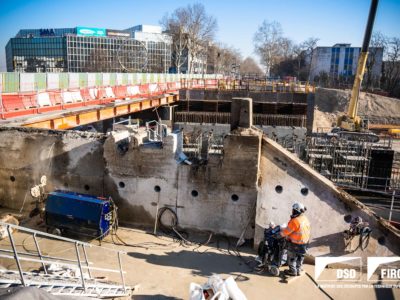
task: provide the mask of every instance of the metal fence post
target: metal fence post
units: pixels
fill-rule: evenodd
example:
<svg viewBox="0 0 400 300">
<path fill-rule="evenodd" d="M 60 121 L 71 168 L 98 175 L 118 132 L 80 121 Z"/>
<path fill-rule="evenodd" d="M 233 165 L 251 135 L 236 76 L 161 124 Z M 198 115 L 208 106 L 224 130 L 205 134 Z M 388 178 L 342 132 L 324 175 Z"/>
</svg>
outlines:
<svg viewBox="0 0 400 300">
<path fill-rule="evenodd" d="M 35 234 L 34 232 L 33 237 L 35 244 L 39 257 L 42 262 L 42 264 L 45 274 L 47 274 L 47 269 L 44 262 L 43 261 L 42 255 L 40 250 L 39 245 L 36 238 L 36 232 Z"/>
<path fill-rule="evenodd" d="M 83 251 L 87 267 L 88 273 L 90 278 L 92 278 L 91 273 L 89 266 L 89 263 L 87 254 L 86 249 L 84 244 L 82 244 Z"/>
<path fill-rule="evenodd" d="M 389 222 L 391 221 L 393 208 L 394 204 L 395 195 L 396 191 L 394 190 L 393 189 L 392 198 L 391 205 L 389 215 Z"/>
<path fill-rule="evenodd" d="M 124 278 L 122 266 L 121 259 L 121 252 L 118 252 L 118 259 L 120 271 L 121 278 L 124 290 L 125 292 L 126 290 L 125 280 Z"/>
<path fill-rule="evenodd" d="M 81 263 L 80 258 L 78 246 L 78 242 L 75 242 L 75 246 L 77 258 L 80 271 L 81 274 L 82 286 L 86 292 L 86 287 L 85 283 L 84 276 Z"/>
<path fill-rule="evenodd" d="M 21 267 L 18 255 L 14 241 L 13 236 L 12 238 L 12 233 L 8 224 L 7 226 L 7 230 L 12 248 L 14 253 L 14 255 L 18 269 L 20 275 L 21 283 L 23 286 L 27 286 L 26 285 L 23 274 L 22 267 Z"/>
</svg>

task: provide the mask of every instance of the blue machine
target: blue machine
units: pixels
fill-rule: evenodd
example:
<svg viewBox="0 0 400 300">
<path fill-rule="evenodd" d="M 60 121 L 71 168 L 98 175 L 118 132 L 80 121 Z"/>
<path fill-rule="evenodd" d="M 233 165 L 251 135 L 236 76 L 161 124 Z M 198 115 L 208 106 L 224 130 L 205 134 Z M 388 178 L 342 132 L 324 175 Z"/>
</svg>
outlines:
<svg viewBox="0 0 400 300">
<path fill-rule="evenodd" d="M 45 214 L 45 220 L 46 224 L 49 228 L 58 229 L 63 233 L 66 232 L 72 232 L 74 233 L 101 239 L 108 234 L 114 218 L 114 205 L 111 199 L 107 199 L 85 194 L 76 193 L 68 191 L 57 190 L 49 194 L 46 201 Z"/>
</svg>

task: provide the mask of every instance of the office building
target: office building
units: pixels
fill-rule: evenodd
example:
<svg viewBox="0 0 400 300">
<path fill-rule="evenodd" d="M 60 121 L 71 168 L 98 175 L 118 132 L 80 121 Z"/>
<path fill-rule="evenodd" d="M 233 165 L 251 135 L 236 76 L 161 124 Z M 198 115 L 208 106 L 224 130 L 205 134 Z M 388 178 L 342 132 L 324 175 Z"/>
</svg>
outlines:
<svg viewBox="0 0 400 300">
<path fill-rule="evenodd" d="M 331 47 L 318 47 L 314 49 L 311 63 L 310 78 L 312 82 L 317 77 L 324 73 L 331 78 L 336 79 L 340 77 L 345 78 L 352 78 L 356 73 L 359 55 L 361 48 L 357 47 L 351 47 L 351 44 L 336 44 Z M 383 48 L 370 48 L 369 51 L 368 63 L 372 64 L 372 78 L 378 81 L 381 75 L 383 55 Z"/>
<path fill-rule="evenodd" d="M 117 30 L 101 28 L 83 27 L 56 29 L 24 29 L 19 31 L 15 37 L 10 39 L 6 46 L 7 71 L 30 72 L 153 72 L 162 73 L 167 72 L 171 65 L 171 51 L 172 39 L 166 34 L 162 33 L 160 27 L 139 25 L 126 30 Z"/>
</svg>

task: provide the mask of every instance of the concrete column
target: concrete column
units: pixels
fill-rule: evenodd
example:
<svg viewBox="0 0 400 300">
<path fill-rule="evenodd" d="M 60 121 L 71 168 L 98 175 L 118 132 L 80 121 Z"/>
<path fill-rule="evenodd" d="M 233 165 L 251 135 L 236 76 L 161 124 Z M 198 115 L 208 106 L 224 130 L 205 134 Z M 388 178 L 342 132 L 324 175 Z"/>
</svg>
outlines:
<svg viewBox="0 0 400 300">
<path fill-rule="evenodd" d="M 253 111 L 252 98 L 232 98 L 231 109 L 231 130 L 233 130 L 239 127 L 246 128 L 250 128 L 253 124 Z"/>
<path fill-rule="evenodd" d="M 306 114 L 307 120 L 306 122 L 307 134 L 311 134 L 313 130 L 314 111 L 315 101 L 315 94 L 313 93 L 309 93 L 307 96 L 307 110 Z"/>
</svg>

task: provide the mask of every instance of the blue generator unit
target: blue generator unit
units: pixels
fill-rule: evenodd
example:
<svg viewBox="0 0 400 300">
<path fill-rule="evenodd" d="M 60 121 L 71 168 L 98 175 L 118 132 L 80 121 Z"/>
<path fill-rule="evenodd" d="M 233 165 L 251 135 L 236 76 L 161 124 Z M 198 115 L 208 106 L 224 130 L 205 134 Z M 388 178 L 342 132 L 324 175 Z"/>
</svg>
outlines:
<svg viewBox="0 0 400 300">
<path fill-rule="evenodd" d="M 67 191 L 57 190 L 48 194 L 45 207 L 45 221 L 50 232 L 57 234 L 71 233 L 101 239 L 108 234 L 114 221 L 114 205 L 112 199 L 108 199 L 85 194 L 83 194 Z"/>
</svg>

